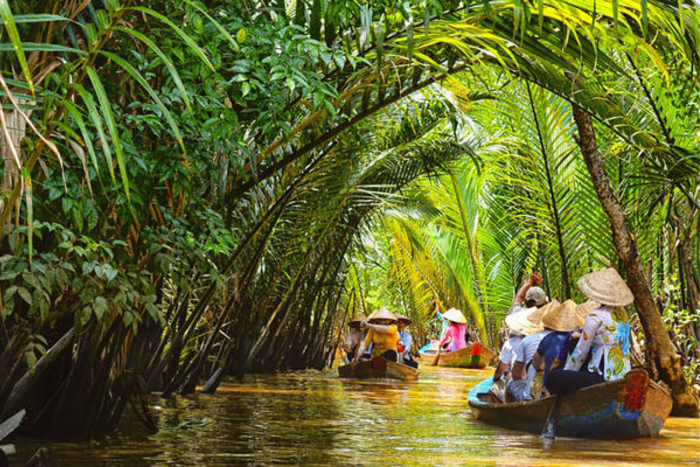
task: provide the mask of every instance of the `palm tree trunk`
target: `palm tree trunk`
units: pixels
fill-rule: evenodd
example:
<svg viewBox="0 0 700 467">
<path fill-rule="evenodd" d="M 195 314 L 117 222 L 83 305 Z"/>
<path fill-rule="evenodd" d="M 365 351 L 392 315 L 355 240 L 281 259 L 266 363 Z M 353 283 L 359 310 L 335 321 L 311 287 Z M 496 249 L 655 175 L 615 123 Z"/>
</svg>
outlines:
<svg viewBox="0 0 700 467">
<path fill-rule="evenodd" d="M 613 188 L 605 171 L 602 157 L 597 147 L 595 134 L 590 114 L 573 104 L 573 115 L 579 131 L 578 142 L 598 197 L 610 221 L 614 243 L 620 259 L 625 266 L 628 277 L 627 282 L 635 297 L 635 306 L 645 334 L 645 345 L 646 365 L 651 377 L 656 380 L 660 379 L 669 385 L 673 393 L 673 414 L 683 416 L 697 416 L 700 408 L 700 402 L 696 393 L 683 374 L 680 356 L 676 353 L 653 297 L 641 263 L 636 241 L 626 222 L 623 210 L 617 199 Z"/>
</svg>

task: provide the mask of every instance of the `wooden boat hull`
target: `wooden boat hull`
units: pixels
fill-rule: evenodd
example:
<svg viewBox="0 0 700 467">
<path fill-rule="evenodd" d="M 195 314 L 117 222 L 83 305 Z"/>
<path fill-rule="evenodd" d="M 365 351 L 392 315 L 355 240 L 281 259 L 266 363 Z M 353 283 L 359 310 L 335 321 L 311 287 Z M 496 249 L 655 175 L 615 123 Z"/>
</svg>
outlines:
<svg viewBox="0 0 700 467">
<path fill-rule="evenodd" d="M 672 408 L 672 398 L 661 386 L 650 380 L 644 370 L 632 370 L 621 380 L 591 386 L 562 397 L 556 434 L 561 436 L 589 438 L 624 439 L 634 438 L 657 437 Z M 552 396 L 535 401 L 509 403 L 505 404 L 486 402 L 490 397 L 488 393 L 492 382 L 490 377 L 472 389 L 469 394 L 469 404 L 479 420 L 488 423 L 512 429 L 540 433 L 556 397 Z"/>
<path fill-rule="evenodd" d="M 406 381 L 414 381 L 418 379 L 418 370 L 406 365 L 386 360 L 384 357 L 376 357 L 371 360 L 359 361 L 356 365 L 351 364 L 345 365 L 338 368 L 339 376 L 343 378 L 368 379 L 371 378 L 385 378 L 396 379 Z"/>
<path fill-rule="evenodd" d="M 441 353 L 440 358 L 438 362 L 438 366 L 464 368 L 485 368 L 492 360 L 495 354 L 490 349 L 482 345 L 480 353 L 475 364 L 472 358 L 472 343 L 466 347 L 454 351 Z M 427 365 L 432 365 L 437 351 L 431 350 L 420 352 L 421 357 Z"/>
</svg>

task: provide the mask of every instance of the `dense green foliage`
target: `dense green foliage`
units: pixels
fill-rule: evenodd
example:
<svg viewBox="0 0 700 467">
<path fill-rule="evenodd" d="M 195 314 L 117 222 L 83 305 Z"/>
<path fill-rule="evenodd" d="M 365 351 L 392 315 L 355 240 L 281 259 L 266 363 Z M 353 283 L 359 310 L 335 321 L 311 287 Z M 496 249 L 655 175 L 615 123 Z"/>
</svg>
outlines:
<svg viewBox="0 0 700 467">
<path fill-rule="evenodd" d="M 56 435 L 88 435 L 113 429 L 131 396 L 139 391 L 190 392 L 205 381 L 204 391 L 214 391 L 223 374 L 323 366 L 332 358 L 336 332 L 352 313 L 389 302 L 417 318 L 418 335 L 436 303 L 466 309 L 484 339 L 495 327 L 521 277 L 535 267 L 547 272 L 550 294 L 562 297 L 575 293 L 575 279 L 583 272 L 615 260 L 605 221 L 576 150 L 567 99 L 587 109 L 598 121 L 609 168 L 640 239 L 654 285 L 688 359 L 696 349 L 700 265 L 698 235 L 698 10 L 693 4 L 573 1 L 411 2 L 293 1 L 17 1 L 0 1 L 3 180 L 0 219 L 2 225 L 0 359 L 0 419 L 23 406 L 32 414 L 28 430 Z M 582 89 L 572 93 L 571 73 L 576 73 Z"/>
</svg>

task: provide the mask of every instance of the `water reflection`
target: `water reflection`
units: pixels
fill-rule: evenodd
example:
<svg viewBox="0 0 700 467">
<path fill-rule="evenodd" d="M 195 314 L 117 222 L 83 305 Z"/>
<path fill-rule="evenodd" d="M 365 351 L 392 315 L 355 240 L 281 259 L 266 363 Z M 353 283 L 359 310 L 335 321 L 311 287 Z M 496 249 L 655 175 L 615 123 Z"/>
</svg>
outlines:
<svg viewBox="0 0 700 467">
<path fill-rule="evenodd" d="M 119 434 L 98 442 L 84 443 L 58 443 L 48 446 L 56 466 L 175 466 L 287 465 L 291 464 L 359 466 L 478 465 L 508 466 L 513 465 L 547 466 L 558 465 L 697 465 L 700 448 L 700 420 L 669 419 L 659 439 L 623 441 L 587 441 L 559 438 L 546 450 L 537 436 L 490 427 L 472 419 L 466 400 L 467 390 L 490 372 L 486 371 L 423 367 L 419 383 L 401 383 L 339 380 L 333 372 L 303 372 L 291 374 L 247 377 L 243 382 L 227 382 L 215 396 L 195 396 L 170 400 L 153 399 L 162 432 L 148 437 L 135 435 L 128 427 Z M 17 459 L 27 458 L 39 445 L 15 440 L 21 449 Z"/>
</svg>

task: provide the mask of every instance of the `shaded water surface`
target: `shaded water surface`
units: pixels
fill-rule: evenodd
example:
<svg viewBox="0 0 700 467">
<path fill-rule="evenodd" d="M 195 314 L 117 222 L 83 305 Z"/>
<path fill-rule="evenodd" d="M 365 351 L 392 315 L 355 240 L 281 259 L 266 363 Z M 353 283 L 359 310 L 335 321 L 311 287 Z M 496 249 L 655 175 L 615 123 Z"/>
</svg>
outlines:
<svg viewBox="0 0 700 467">
<path fill-rule="evenodd" d="M 465 398 L 468 390 L 491 371 L 421 368 L 420 381 L 415 383 L 362 382 L 339 380 L 334 372 L 312 372 L 246 377 L 243 382 L 228 381 L 215 396 L 196 396 L 174 400 L 153 400 L 161 431 L 157 434 L 143 437 L 125 428 L 120 434 L 98 442 L 48 444 L 54 464 L 58 466 L 220 466 L 243 465 L 395 466 L 527 465 L 531 466 L 608 465 L 700 465 L 700 419 L 668 419 L 659 438 L 627 441 L 587 441 L 559 438 L 547 449 L 537 436 L 492 427 L 473 420 Z M 20 452 L 16 459 L 26 459 L 40 444 L 28 444 L 16 439 Z"/>
</svg>

